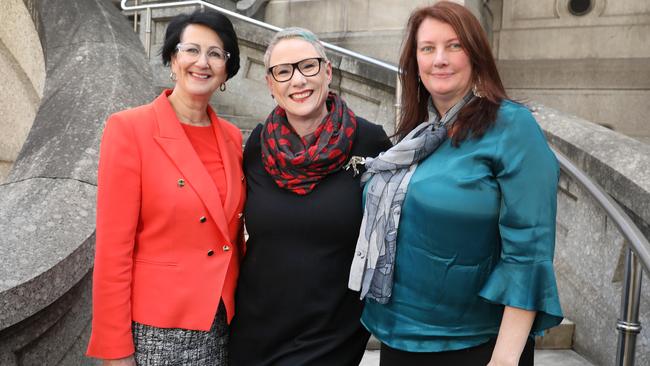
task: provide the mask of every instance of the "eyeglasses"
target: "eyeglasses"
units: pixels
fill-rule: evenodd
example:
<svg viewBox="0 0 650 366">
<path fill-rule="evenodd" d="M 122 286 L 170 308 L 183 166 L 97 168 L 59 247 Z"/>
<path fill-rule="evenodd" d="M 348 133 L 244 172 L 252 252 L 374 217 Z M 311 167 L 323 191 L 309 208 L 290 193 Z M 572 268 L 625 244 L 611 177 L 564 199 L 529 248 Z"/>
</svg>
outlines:
<svg viewBox="0 0 650 366">
<path fill-rule="evenodd" d="M 180 43 L 176 46 L 176 50 L 180 53 L 182 57 L 188 60 L 194 61 L 198 60 L 201 54 L 201 47 L 195 44 L 191 43 Z M 209 62 L 215 65 L 219 66 L 223 66 L 227 61 L 230 57 L 230 53 L 216 46 L 208 48 L 206 52 L 207 58 Z"/>
<path fill-rule="evenodd" d="M 293 76 L 296 69 L 304 76 L 308 77 L 316 75 L 320 72 L 321 64 L 325 59 L 318 57 L 316 58 L 309 58 L 293 63 L 279 64 L 271 67 L 267 70 L 277 82 L 285 82 L 290 80 Z"/>
</svg>

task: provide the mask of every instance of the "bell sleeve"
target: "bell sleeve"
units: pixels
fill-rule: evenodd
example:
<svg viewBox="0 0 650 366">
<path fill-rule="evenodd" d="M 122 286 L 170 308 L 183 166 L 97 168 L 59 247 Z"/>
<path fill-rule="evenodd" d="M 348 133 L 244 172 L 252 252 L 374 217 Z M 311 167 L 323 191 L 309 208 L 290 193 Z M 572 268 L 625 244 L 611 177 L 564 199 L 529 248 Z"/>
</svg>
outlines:
<svg viewBox="0 0 650 366">
<path fill-rule="evenodd" d="M 531 331 L 536 333 L 559 324 L 563 317 L 560 305 L 553 265 L 555 237 L 556 199 L 559 170 L 557 160 L 547 144 L 543 134 L 531 113 L 523 107 L 517 106 L 510 119 L 506 121 L 501 138 L 497 146 L 495 163 L 493 169 L 501 192 L 499 222 L 501 242 L 500 257 L 478 295 L 490 302 L 537 312 Z"/>
</svg>

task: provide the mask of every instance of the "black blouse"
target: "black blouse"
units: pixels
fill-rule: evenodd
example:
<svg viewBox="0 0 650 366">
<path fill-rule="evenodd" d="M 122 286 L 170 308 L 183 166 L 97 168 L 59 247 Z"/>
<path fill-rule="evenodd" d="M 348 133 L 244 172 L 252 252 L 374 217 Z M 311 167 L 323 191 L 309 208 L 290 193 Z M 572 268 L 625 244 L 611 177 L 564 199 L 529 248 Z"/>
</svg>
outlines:
<svg viewBox="0 0 650 366">
<path fill-rule="evenodd" d="M 314 365 L 333 366 L 358 365 L 363 355 L 369 335 L 359 321 L 363 305 L 358 293 L 347 289 L 348 276 L 362 217 L 362 190 L 358 175 L 354 178 L 352 170 L 335 172 L 322 179 L 312 192 L 304 196 L 279 188 L 265 170 L 261 161 L 260 132 L 262 125 L 258 125 L 247 142 L 244 152 L 244 169 L 247 180 L 247 201 L 244 214 L 248 233 L 247 252 L 242 264 L 236 296 L 236 315 L 231 325 L 230 366 L 310 366 Z M 358 129 L 350 156 L 373 157 L 391 146 L 383 128 L 357 117 Z"/>
</svg>

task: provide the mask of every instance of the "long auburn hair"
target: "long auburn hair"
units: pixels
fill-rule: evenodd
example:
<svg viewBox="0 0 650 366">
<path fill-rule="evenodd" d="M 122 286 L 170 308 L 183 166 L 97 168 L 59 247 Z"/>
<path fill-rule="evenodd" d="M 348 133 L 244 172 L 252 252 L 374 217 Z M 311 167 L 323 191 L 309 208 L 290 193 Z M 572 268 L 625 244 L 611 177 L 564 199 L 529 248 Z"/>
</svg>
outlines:
<svg viewBox="0 0 650 366">
<path fill-rule="evenodd" d="M 476 98 L 461 110 L 454 125 L 452 143 L 457 146 L 468 137 L 480 138 L 494 124 L 501 101 L 508 98 L 498 73 L 487 37 L 479 22 L 470 11 L 463 6 L 449 1 L 441 1 L 433 5 L 419 8 L 413 11 L 409 19 L 399 64 L 401 70 L 400 79 L 402 88 L 400 120 L 395 134 L 401 140 L 414 128 L 428 119 L 428 110 L 427 105 L 429 93 L 419 79 L 417 56 L 417 32 L 422 22 L 429 17 L 450 25 L 457 35 L 464 51 L 469 58 L 472 70 L 471 81 L 483 97 Z"/>
</svg>

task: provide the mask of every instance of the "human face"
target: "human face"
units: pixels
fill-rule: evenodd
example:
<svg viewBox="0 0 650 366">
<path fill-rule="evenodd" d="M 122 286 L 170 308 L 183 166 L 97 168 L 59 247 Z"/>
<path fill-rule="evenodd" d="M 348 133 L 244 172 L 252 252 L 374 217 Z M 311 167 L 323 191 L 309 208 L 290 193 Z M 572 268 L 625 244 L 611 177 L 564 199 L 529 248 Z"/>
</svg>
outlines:
<svg viewBox="0 0 650 366">
<path fill-rule="evenodd" d="M 182 33 L 180 42 L 183 46 L 190 45 L 194 45 L 201 50 L 198 57 L 182 51 L 177 51 L 172 57 L 171 67 L 177 78 L 176 82 L 175 91 L 194 97 L 209 99 L 213 92 L 226 80 L 227 75 L 225 63 L 219 62 L 213 58 L 207 56 L 207 50 L 213 47 L 218 47 L 223 50 L 223 42 L 213 30 L 206 26 L 194 24 L 189 24 Z"/>
<path fill-rule="evenodd" d="M 300 71 L 294 70 L 292 77 L 286 82 L 277 82 L 270 74 L 266 75 L 267 84 L 277 104 L 286 111 L 288 120 L 292 125 L 303 122 L 310 123 L 319 122 L 327 112 L 325 104 L 332 76 L 331 63 L 322 61 L 327 64 L 321 64 L 320 71 L 315 75 L 306 77 Z M 270 67 L 282 64 L 292 64 L 307 59 L 321 57 L 311 43 L 298 38 L 280 40 L 273 48 L 269 61 Z"/>
<path fill-rule="evenodd" d="M 440 114 L 444 114 L 471 89 L 472 69 L 470 59 L 463 48 L 457 35 L 450 25 L 432 18 L 426 18 L 419 26 L 416 36 L 416 51 L 419 75 L 423 84 L 432 97 L 435 106 Z"/>
</svg>

